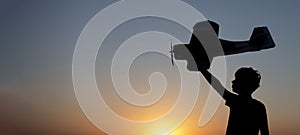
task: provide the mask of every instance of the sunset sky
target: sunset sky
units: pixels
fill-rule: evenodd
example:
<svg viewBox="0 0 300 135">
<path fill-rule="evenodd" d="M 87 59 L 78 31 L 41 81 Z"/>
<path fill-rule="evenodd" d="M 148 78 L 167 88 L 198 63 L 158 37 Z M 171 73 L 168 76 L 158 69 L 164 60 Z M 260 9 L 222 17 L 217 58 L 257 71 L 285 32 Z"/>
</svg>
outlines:
<svg viewBox="0 0 300 135">
<path fill-rule="evenodd" d="M 72 79 L 72 59 L 77 40 L 83 29 L 93 16 L 104 8 L 118 1 L 110 0 L 62 0 L 58 1 L 48 0 L 0 0 L 0 7 L 0 129 L 0 134 L 7 135 L 103 135 L 105 134 L 89 121 L 81 109 L 75 94 Z M 300 26 L 300 1 L 292 0 L 284 2 L 277 0 L 257 0 L 247 1 L 231 0 L 227 1 L 205 0 L 182 0 L 196 9 L 207 19 L 217 22 L 220 26 L 219 36 L 224 39 L 233 40 L 248 40 L 254 27 L 267 25 L 277 46 L 273 49 L 250 53 L 235 55 L 226 57 L 227 68 L 226 87 L 231 91 L 231 82 L 234 78 L 234 71 L 243 66 L 250 66 L 260 71 L 262 76 L 261 87 L 255 92 L 253 96 L 263 102 L 267 108 L 270 131 L 272 135 L 295 135 L 300 134 L 300 92 L 299 88 L 300 74 L 299 52 Z M 143 121 L 158 118 L 171 109 L 180 94 L 180 78 L 177 69 L 172 66 L 168 56 L 156 55 L 151 56 L 146 54 L 140 59 L 136 58 L 134 66 L 129 69 L 132 86 L 139 93 L 146 93 L 152 88 L 162 88 L 157 86 L 150 87 L 147 79 L 151 72 L 165 72 L 167 85 L 165 95 L 162 96 L 162 100 L 153 105 L 146 107 L 140 107 L 131 105 L 118 98 L 105 77 L 107 67 L 103 63 L 102 59 L 107 60 L 104 54 L 111 55 L 105 51 L 115 48 L 109 45 L 115 43 L 107 37 L 107 44 L 97 58 L 96 65 L 96 75 L 101 94 L 111 109 L 121 116 L 132 120 Z M 204 106 L 209 90 L 209 86 L 203 79 L 200 73 L 193 72 L 188 74 L 199 75 L 201 82 L 199 96 L 194 109 L 187 119 L 170 134 L 175 135 L 220 135 L 225 134 L 229 112 L 229 108 L 222 102 L 211 120 L 203 127 L 198 126 L 199 118 Z M 169 49 L 170 36 L 159 33 L 153 34 L 145 33 L 138 38 L 133 38 L 126 43 L 137 45 L 142 42 L 145 46 L 164 42 L 163 48 Z M 149 131 L 145 131 L 146 135 L 164 128 L 163 124 L 149 127 Z M 121 36 L 130 33 L 120 27 L 120 31 L 114 31 Z M 149 26 L 156 25 L 146 20 L 137 22 Z M 161 80 L 149 80 L 161 86 Z M 121 131 L 126 129 L 113 125 Z M 181 64 L 180 60 L 174 62 Z M 146 41 L 152 39 L 151 43 Z M 194 84 L 191 78 L 190 83 Z"/>
</svg>

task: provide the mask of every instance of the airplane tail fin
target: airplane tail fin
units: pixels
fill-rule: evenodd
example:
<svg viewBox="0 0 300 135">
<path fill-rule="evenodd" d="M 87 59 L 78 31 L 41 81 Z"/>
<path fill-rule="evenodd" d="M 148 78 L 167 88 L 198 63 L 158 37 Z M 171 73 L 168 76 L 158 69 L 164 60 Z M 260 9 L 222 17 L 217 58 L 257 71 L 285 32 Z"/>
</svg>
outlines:
<svg viewBox="0 0 300 135">
<path fill-rule="evenodd" d="M 275 47 L 275 44 L 269 31 L 267 27 L 258 27 L 254 28 L 254 29 L 250 38 L 250 46 L 255 46 L 258 50 L 271 48 Z"/>
</svg>

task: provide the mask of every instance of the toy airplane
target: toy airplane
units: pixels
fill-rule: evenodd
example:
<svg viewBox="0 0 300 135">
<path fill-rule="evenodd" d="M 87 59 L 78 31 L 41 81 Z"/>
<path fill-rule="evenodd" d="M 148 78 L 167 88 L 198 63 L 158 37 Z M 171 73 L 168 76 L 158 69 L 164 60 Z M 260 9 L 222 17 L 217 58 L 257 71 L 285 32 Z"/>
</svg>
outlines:
<svg viewBox="0 0 300 135">
<path fill-rule="evenodd" d="M 207 20 L 209 21 L 198 22 L 193 28 L 194 30 L 189 44 L 178 44 L 173 46 L 171 41 L 171 61 L 174 66 L 174 62 L 173 57 L 177 60 L 187 60 L 187 69 L 191 71 L 199 71 L 198 68 L 209 68 L 213 57 L 227 55 L 239 54 L 241 53 L 258 51 L 275 47 L 275 44 L 267 27 L 255 27 L 250 38 L 250 40 L 246 41 L 230 41 L 218 38 L 219 29 L 219 25 L 217 23 Z M 222 49 L 213 48 L 219 44 L 221 44 Z M 210 50 L 208 53 L 204 50 L 208 48 Z M 216 39 L 219 41 L 212 41 Z M 206 45 L 205 47 L 202 45 Z"/>
</svg>

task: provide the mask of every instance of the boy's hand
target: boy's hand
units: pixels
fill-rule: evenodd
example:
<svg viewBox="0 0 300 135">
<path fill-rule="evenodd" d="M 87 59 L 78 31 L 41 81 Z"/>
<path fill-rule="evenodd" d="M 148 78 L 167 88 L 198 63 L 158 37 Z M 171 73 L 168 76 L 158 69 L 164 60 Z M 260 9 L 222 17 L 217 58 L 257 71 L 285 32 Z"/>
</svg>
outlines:
<svg viewBox="0 0 300 135">
<path fill-rule="evenodd" d="M 200 58 L 196 58 L 195 60 L 199 71 L 201 72 L 205 70 L 207 71 L 210 67 L 211 62 L 208 57 L 198 57 Z"/>
</svg>

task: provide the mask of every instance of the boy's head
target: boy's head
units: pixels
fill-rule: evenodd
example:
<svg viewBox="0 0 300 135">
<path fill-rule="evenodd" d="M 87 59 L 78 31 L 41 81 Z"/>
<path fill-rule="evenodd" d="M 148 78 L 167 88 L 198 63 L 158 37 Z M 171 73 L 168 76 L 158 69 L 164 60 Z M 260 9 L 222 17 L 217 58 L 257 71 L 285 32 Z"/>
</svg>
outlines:
<svg viewBox="0 0 300 135">
<path fill-rule="evenodd" d="M 232 87 L 233 91 L 240 95 L 251 95 L 259 86 L 260 81 L 261 77 L 258 71 L 253 69 L 254 68 L 248 67 L 243 67 L 239 69 L 235 72 L 235 80 L 232 81 Z"/>
</svg>

